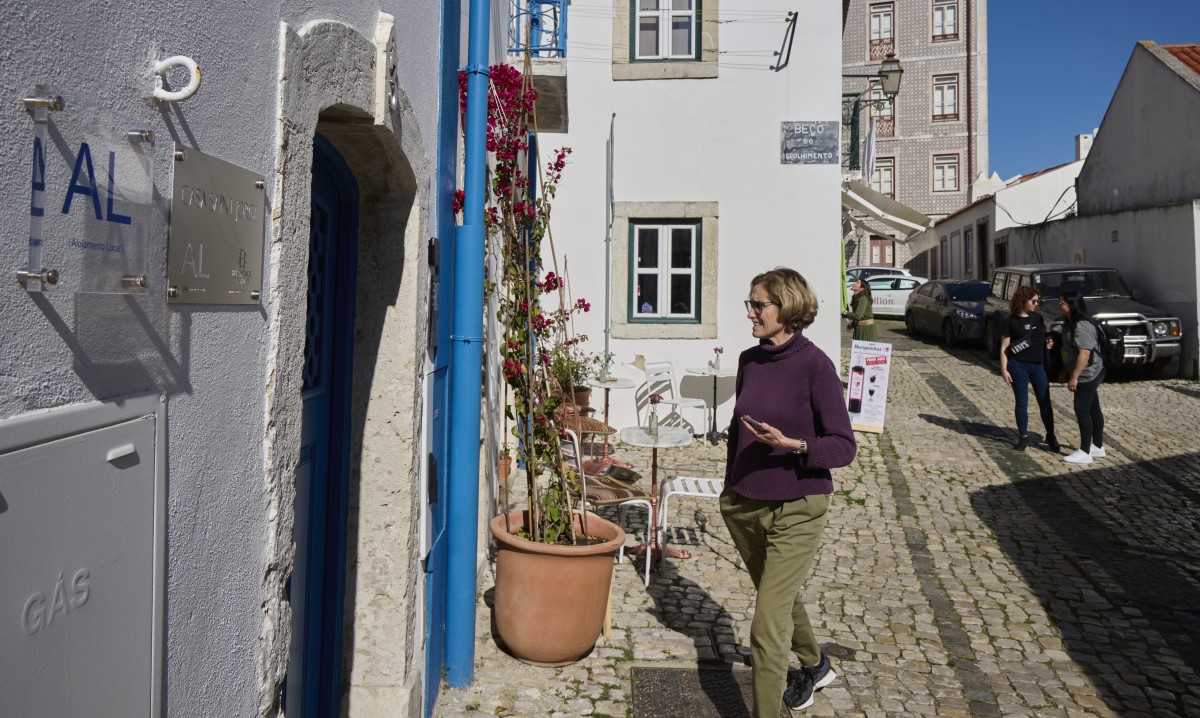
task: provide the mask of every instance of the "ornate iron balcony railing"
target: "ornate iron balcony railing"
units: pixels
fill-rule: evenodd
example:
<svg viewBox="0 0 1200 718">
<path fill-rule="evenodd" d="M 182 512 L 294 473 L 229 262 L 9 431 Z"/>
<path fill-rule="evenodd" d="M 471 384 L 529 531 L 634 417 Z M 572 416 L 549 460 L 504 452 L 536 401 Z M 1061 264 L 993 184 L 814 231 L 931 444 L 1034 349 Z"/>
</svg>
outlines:
<svg viewBox="0 0 1200 718">
<path fill-rule="evenodd" d="M 528 50 L 534 57 L 547 58 L 565 58 L 567 49 L 567 14 L 568 0 L 511 0 L 511 15 L 509 27 L 509 54 L 521 54 Z"/>
</svg>

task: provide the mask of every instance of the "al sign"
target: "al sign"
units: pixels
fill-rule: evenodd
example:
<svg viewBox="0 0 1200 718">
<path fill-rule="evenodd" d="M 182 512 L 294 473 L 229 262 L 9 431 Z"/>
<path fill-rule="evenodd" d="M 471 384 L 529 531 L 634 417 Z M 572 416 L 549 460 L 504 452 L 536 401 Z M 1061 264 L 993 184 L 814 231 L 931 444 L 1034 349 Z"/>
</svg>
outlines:
<svg viewBox="0 0 1200 718">
<path fill-rule="evenodd" d="M 789 121 L 781 122 L 781 139 L 780 160 L 781 164 L 824 165 L 838 164 L 839 125 L 837 121 Z"/>
</svg>

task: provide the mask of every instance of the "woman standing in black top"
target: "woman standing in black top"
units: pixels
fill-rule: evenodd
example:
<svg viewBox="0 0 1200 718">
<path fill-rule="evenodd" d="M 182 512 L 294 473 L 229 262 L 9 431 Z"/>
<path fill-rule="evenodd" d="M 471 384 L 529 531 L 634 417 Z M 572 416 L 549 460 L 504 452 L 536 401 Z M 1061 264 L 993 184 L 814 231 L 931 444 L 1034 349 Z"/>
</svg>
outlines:
<svg viewBox="0 0 1200 718">
<path fill-rule="evenodd" d="M 1010 315 L 1003 324 L 1001 330 L 1001 375 L 1015 394 L 1015 414 L 1019 436 L 1014 448 L 1023 452 L 1028 446 L 1028 388 L 1032 384 L 1046 433 L 1046 443 L 1051 451 L 1058 452 L 1061 448 L 1055 436 L 1053 412 L 1050 396 L 1048 377 L 1044 365 L 1045 353 L 1049 345 L 1044 319 L 1038 310 L 1039 295 L 1031 286 L 1021 286 L 1010 299 Z"/>
</svg>

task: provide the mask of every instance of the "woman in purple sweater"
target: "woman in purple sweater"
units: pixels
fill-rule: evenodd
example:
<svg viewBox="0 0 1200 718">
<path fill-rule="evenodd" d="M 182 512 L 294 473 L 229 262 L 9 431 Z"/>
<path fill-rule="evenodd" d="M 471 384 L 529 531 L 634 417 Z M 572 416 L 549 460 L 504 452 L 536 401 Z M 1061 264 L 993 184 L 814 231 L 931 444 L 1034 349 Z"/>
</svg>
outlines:
<svg viewBox="0 0 1200 718">
<path fill-rule="evenodd" d="M 725 488 L 719 500 L 723 517 L 756 588 L 755 610 L 750 634 L 755 718 L 778 717 L 781 697 L 792 710 L 812 705 L 814 691 L 831 683 L 836 675 L 814 635 L 800 594 L 820 543 L 833 486 L 830 469 L 848 465 L 856 455 L 856 443 L 843 397 L 841 380 L 831 359 L 802 334 L 817 315 L 818 302 L 802 276 L 793 270 L 780 267 L 754 277 L 746 307 L 758 345 L 744 351 L 739 358 L 733 419 L 729 433 Z M 794 654 L 801 668 L 789 670 L 789 652 Z"/>
</svg>

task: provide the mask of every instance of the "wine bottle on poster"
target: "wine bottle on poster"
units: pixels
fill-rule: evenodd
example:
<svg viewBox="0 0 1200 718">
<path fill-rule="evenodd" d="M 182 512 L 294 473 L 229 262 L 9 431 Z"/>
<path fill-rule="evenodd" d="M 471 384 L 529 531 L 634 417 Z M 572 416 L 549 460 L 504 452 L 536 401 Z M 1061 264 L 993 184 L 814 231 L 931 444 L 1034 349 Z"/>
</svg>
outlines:
<svg viewBox="0 0 1200 718">
<path fill-rule="evenodd" d="M 861 414 L 865 372 L 864 366 L 855 366 L 851 368 L 850 377 L 848 411 L 852 414 Z"/>
</svg>

